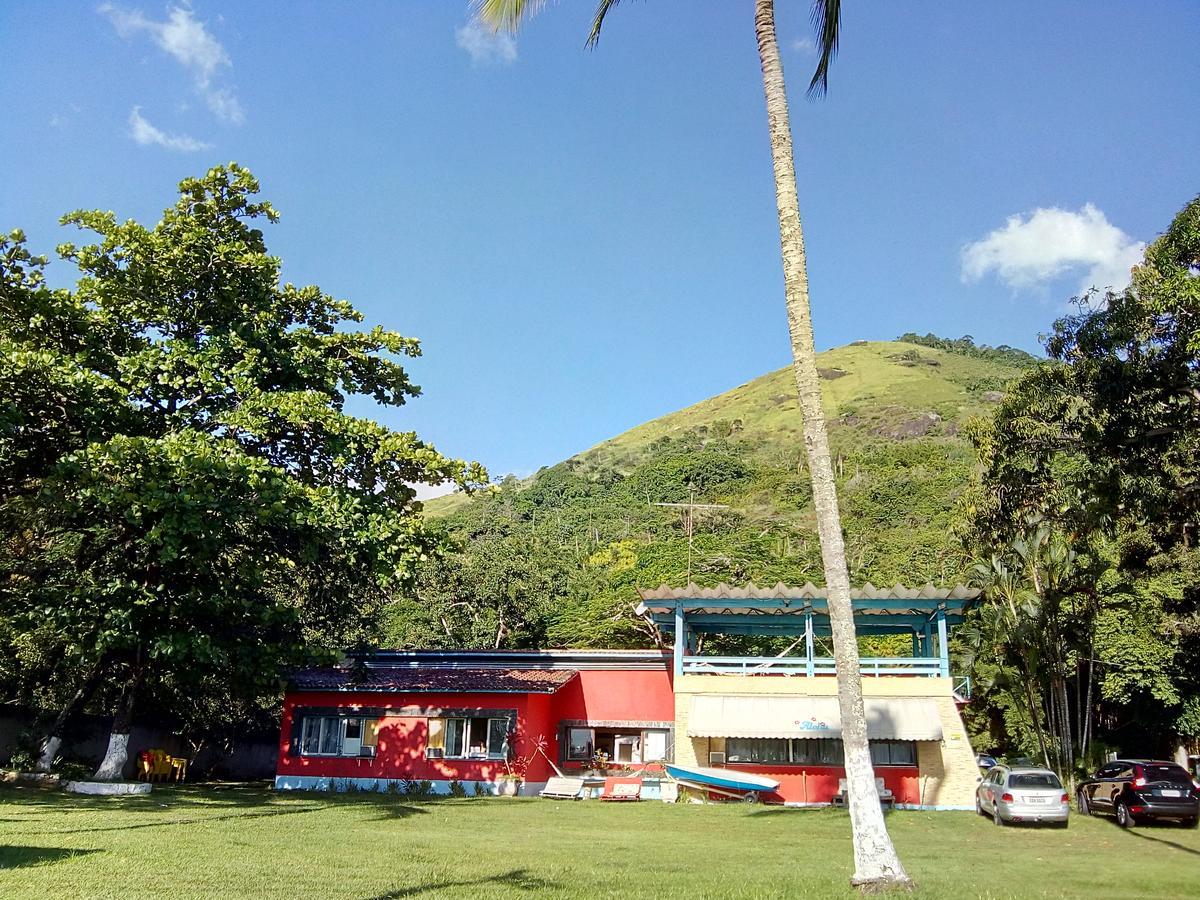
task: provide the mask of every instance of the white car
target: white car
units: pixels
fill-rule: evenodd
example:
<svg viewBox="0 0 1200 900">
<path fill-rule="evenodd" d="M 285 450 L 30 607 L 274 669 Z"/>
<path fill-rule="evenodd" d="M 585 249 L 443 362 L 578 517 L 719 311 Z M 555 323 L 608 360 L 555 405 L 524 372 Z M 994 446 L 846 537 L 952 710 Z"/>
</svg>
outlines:
<svg viewBox="0 0 1200 900">
<path fill-rule="evenodd" d="M 976 790 L 976 812 L 982 815 L 990 815 L 997 826 L 1020 822 L 1049 822 L 1064 828 L 1068 827 L 1070 807 L 1069 797 L 1057 775 L 1048 769 L 1035 767 L 1012 767 L 997 764 L 984 777 Z"/>
</svg>

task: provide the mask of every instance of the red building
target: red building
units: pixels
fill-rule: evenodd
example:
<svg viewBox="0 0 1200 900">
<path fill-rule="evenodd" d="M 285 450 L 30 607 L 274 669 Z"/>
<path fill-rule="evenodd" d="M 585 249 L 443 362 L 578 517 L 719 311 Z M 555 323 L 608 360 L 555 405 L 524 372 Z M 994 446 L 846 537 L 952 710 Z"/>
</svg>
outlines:
<svg viewBox="0 0 1200 900">
<path fill-rule="evenodd" d="M 825 597 L 816 587 L 714 587 L 643 591 L 639 613 L 673 638 L 673 651 L 427 651 L 374 653 L 343 668 L 304 671 L 293 677 L 285 698 L 276 786 L 281 789 L 377 789 L 427 780 L 432 791 L 447 793 L 457 784 L 470 792 L 498 792 L 513 772 L 524 775 L 526 793 L 535 793 L 555 772 L 630 768 L 654 775 L 666 761 L 687 766 L 718 766 L 771 777 L 781 785 L 768 801 L 805 805 L 827 804 L 836 797 L 844 774 L 834 662 L 819 652 L 830 631 Z M 876 589 L 869 585 L 851 593 L 859 634 L 911 634 L 913 655 L 860 659 L 868 732 L 876 774 L 898 805 L 930 809 L 971 809 L 978 771 L 959 711 L 966 680 L 951 675 L 947 636 L 977 592 L 964 588 Z M 698 653 L 699 635 L 720 633 L 794 637 L 804 651 L 781 657 L 719 657 Z"/>
<path fill-rule="evenodd" d="M 358 666 L 304 671 L 294 677 L 285 696 L 276 787 L 327 789 L 334 780 L 349 779 L 354 786 L 385 789 L 389 781 L 430 781 L 434 790 L 445 794 L 453 781 L 492 792 L 515 761 L 527 762 L 527 793 L 554 775 L 551 759 L 564 771 L 589 767 L 598 751 L 605 753 L 612 764 L 642 769 L 668 759 L 674 744 L 674 708 L 670 656 L 656 651 L 463 651 L 459 652 L 382 652 L 361 660 Z"/>
</svg>

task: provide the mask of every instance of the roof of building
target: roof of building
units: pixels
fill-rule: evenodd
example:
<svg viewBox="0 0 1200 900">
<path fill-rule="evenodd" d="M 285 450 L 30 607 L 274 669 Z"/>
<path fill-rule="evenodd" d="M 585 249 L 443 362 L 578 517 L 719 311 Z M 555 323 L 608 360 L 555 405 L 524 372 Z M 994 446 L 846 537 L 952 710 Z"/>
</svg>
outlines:
<svg viewBox="0 0 1200 900">
<path fill-rule="evenodd" d="M 525 693 L 552 694 L 576 676 L 577 672 L 571 669 L 527 669 L 408 667 L 369 667 L 356 671 L 351 667 L 315 668 L 294 673 L 288 686 L 295 691 L 354 691 L 388 693 Z"/>
<path fill-rule="evenodd" d="M 695 600 L 781 600 L 802 601 L 825 600 L 829 591 L 809 582 L 802 586 L 791 586 L 778 583 L 772 587 L 762 587 L 752 584 L 736 587 L 723 583 L 713 587 L 702 587 L 693 583 L 681 588 L 672 588 L 665 584 L 653 589 L 638 589 L 643 602 L 649 604 L 656 601 Z M 977 598 L 982 591 L 959 584 L 949 588 L 940 588 L 930 584 L 912 588 L 901 585 L 879 588 L 868 582 L 860 588 L 851 588 L 851 600 L 963 601 Z"/>
<path fill-rule="evenodd" d="M 828 613 L 828 591 L 809 583 L 799 587 L 780 584 L 768 588 L 749 584 L 739 587 L 722 584 L 710 588 L 692 584 L 678 589 L 663 585 L 656 589 L 640 590 L 641 601 L 636 608 L 636 614 L 649 618 L 660 630 L 673 632 L 676 615 L 683 615 L 690 630 L 697 633 L 797 635 L 806 632 L 810 622 L 815 635 L 827 635 L 832 631 Z M 880 589 L 867 582 L 862 588 L 851 588 L 851 602 L 857 628 L 861 634 L 888 634 L 919 630 L 936 616 L 950 625 L 961 624 L 964 609 L 982 592 L 962 585 L 945 588 L 930 584 L 913 588 L 897 585 Z"/>
<path fill-rule="evenodd" d="M 369 668 L 390 669 L 411 668 L 428 669 L 490 669 L 509 670 L 515 667 L 527 670 L 660 670 L 669 664 L 669 655 L 661 650 L 639 650 L 579 649 L 575 650 L 375 650 L 353 655 Z"/>
</svg>

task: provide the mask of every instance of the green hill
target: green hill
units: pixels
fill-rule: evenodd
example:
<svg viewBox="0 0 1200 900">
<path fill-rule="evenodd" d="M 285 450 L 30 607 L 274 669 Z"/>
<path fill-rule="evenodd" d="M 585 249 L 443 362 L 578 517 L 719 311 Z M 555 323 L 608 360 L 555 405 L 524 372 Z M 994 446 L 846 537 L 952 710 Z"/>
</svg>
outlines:
<svg viewBox="0 0 1200 900">
<path fill-rule="evenodd" d="M 428 643 L 430 630 L 442 632 L 447 643 L 575 645 L 643 643 L 647 638 L 629 612 L 636 587 L 672 583 L 759 582 L 822 581 L 792 373 L 787 367 L 679 411 L 642 424 L 523 481 L 509 479 L 488 496 L 442 498 L 427 507 L 464 551 L 426 576 L 416 604 L 397 612 L 391 636 L 396 643 Z M 969 342 L 905 336 L 917 342 L 860 342 L 821 353 L 819 361 L 853 581 L 883 583 L 955 580 L 965 574 L 952 539 L 956 500 L 972 478 L 975 458 L 960 428 L 970 417 L 988 413 L 1009 381 L 1035 360 L 1018 350 L 978 348 Z M 729 507 L 697 515 L 690 553 L 682 512 L 653 504 L 694 499 Z M 442 601 L 447 605 L 433 621 L 428 618 Z"/>
</svg>

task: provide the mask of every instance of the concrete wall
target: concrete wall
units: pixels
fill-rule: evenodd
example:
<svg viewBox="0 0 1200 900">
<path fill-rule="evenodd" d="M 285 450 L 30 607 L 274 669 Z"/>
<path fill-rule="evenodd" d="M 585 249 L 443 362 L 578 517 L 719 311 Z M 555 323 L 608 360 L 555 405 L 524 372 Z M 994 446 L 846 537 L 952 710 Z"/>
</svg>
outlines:
<svg viewBox="0 0 1200 900">
<path fill-rule="evenodd" d="M 237 743 L 228 752 L 222 748 L 202 748 L 189 767 L 189 779 L 210 777 L 240 781 L 268 779 L 275 775 L 277 748 L 273 741 L 252 739 Z M 70 727 L 61 754 L 64 759 L 80 761 L 90 766 L 98 766 L 107 748 L 111 718 L 84 715 Z M 176 736 L 158 727 L 135 723 L 130 735 L 129 758 L 124 775 L 127 779 L 136 777 L 136 756 L 145 749 L 161 748 L 175 755 L 190 757 L 190 748 Z M 34 715 L 25 710 L 0 714 L 0 765 L 7 765 L 12 753 L 17 749 L 21 735 L 31 731 L 35 722 Z"/>
</svg>

